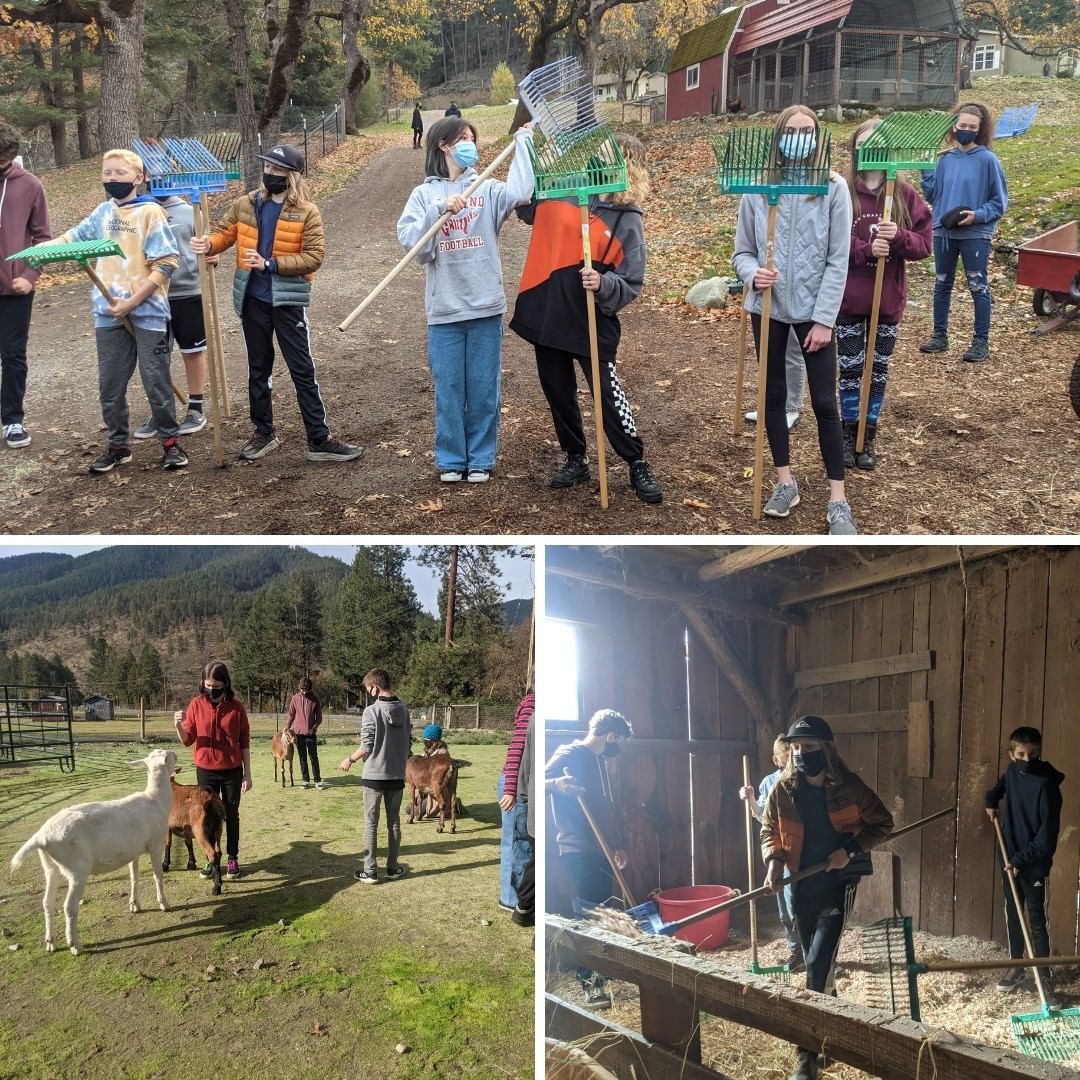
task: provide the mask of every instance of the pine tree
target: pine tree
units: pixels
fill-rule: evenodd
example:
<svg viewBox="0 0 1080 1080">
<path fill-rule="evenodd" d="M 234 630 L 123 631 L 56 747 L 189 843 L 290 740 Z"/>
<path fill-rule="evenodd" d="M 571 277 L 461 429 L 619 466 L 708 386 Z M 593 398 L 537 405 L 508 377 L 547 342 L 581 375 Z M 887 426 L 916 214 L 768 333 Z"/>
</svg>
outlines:
<svg viewBox="0 0 1080 1080">
<path fill-rule="evenodd" d="M 87 690 L 91 693 L 101 693 L 105 692 L 107 682 L 110 650 L 108 643 L 102 635 L 90 638 L 90 655 L 85 683 Z"/>
</svg>

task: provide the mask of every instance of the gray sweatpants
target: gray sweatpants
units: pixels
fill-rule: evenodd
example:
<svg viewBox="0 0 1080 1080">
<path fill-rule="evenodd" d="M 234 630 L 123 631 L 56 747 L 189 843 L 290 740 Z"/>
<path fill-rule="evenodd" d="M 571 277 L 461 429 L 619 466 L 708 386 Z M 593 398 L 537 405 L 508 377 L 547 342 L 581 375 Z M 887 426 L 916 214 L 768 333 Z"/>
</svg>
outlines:
<svg viewBox="0 0 1080 1080">
<path fill-rule="evenodd" d="M 369 874 L 377 873 L 377 836 L 381 804 L 385 799 L 388 836 L 388 849 L 386 863 L 387 871 L 397 870 L 401 837 L 400 812 L 404 789 L 389 791 L 380 791 L 367 787 L 363 787 L 365 815 L 364 842 L 366 850 L 364 868 Z"/>
<path fill-rule="evenodd" d="M 134 339 L 124 327 L 96 328 L 99 375 L 99 390 L 103 419 L 107 429 L 109 446 L 127 447 L 129 438 L 129 415 L 126 394 L 131 377 L 137 365 L 159 439 L 164 442 L 178 433 L 170 371 L 171 338 L 169 330 L 159 331 L 142 329 L 136 326 Z"/>
</svg>

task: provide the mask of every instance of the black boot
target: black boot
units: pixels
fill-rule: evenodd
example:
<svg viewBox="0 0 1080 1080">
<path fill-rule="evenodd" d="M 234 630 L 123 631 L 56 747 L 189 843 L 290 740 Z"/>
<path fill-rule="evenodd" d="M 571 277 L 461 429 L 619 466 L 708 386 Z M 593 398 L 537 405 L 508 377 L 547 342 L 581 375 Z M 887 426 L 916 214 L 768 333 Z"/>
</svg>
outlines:
<svg viewBox="0 0 1080 1080">
<path fill-rule="evenodd" d="M 858 424 L 844 421 L 843 426 L 844 452 L 844 464 L 846 469 L 853 469 L 855 466 L 855 443 Z"/>
<path fill-rule="evenodd" d="M 876 425 L 868 423 L 865 430 L 864 446 L 862 451 L 855 454 L 855 464 L 859 469 L 872 470 L 876 467 L 876 457 L 873 450 L 873 445 L 876 432 Z"/>
<path fill-rule="evenodd" d="M 642 501 L 652 504 L 662 502 L 662 489 L 652 472 L 647 462 L 642 459 L 630 463 L 629 467 L 630 475 L 630 486 Z"/>
<path fill-rule="evenodd" d="M 791 1073 L 789 1080 L 818 1080 L 819 1072 L 819 1056 L 815 1051 L 798 1048 L 795 1071 Z"/>
<path fill-rule="evenodd" d="M 568 454 L 565 463 L 550 477 L 550 487 L 558 489 L 567 488 L 589 481 L 590 476 L 587 458 L 583 455 L 577 454 Z"/>
</svg>

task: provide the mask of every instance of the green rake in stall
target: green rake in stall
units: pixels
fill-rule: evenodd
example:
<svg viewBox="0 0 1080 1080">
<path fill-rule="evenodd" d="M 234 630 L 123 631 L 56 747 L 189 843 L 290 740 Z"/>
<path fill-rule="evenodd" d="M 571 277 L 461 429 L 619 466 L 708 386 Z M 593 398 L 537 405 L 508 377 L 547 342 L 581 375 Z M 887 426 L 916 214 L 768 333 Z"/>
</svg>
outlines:
<svg viewBox="0 0 1080 1080">
<path fill-rule="evenodd" d="M 888 115 L 870 134 L 859 149 L 856 166 L 858 172 L 873 171 L 884 172 L 886 179 L 882 223 L 891 221 L 897 175 L 902 170 L 931 170 L 936 167 L 938 149 L 945 135 L 952 129 L 955 119 L 954 114 L 937 112 L 921 113 L 896 112 Z M 878 258 L 876 265 L 875 284 L 867 336 L 866 355 L 860 390 L 860 401 L 856 448 L 860 454 L 864 448 L 868 409 L 884 272 L 886 260 Z"/>
<path fill-rule="evenodd" d="M 577 198 L 580 207 L 584 265 L 588 270 L 592 267 L 588 206 L 591 195 L 624 191 L 628 188 L 627 166 L 619 147 L 610 131 L 601 126 L 579 132 L 558 132 L 554 136 L 534 139 L 529 148 L 535 177 L 535 197 L 539 200 L 558 198 Z M 593 383 L 594 409 L 601 507 L 608 509 L 608 493 L 594 292 L 586 291 L 586 297 Z"/>
<path fill-rule="evenodd" d="M 714 140 L 713 146 L 717 161 L 717 179 L 721 194 L 761 194 L 769 204 L 765 268 L 772 269 L 778 203 L 782 195 L 827 195 L 830 181 L 831 141 L 830 132 L 822 128 L 818 133 L 816 146 L 803 162 L 786 161 L 781 157 L 774 129 L 739 127 L 727 133 L 726 138 Z M 764 409 L 772 292 L 767 288 L 762 295 L 757 405 L 757 417 L 753 482 L 753 519 L 760 520 L 762 512 L 762 483 L 764 464 Z"/>
</svg>

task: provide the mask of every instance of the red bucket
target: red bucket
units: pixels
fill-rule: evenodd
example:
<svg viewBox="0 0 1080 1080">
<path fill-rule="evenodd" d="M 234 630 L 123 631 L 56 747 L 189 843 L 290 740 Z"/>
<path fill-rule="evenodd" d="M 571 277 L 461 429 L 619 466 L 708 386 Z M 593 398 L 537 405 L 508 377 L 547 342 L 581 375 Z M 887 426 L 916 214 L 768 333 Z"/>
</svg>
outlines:
<svg viewBox="0 0 1080 1080">
<path fill-rule="evenodd" d="M 661 917 L 665 923 L 675 921 L 726 901 L 736 895 L 736 890 L 720 885 L 697 885 L 659 891 L 656 897 Z M 728 943 L 729 923 L 729 911 L 725 911 L 694 923 L 676 933 L 675 937 L 693 943 L 701 950 L 714 950 L 724 947 Z"/>
</svg>

